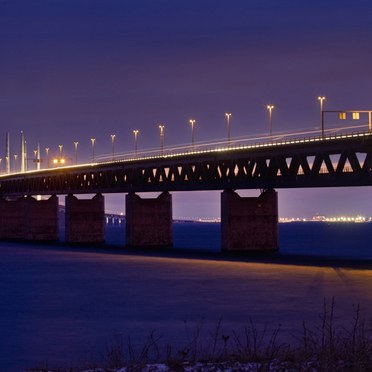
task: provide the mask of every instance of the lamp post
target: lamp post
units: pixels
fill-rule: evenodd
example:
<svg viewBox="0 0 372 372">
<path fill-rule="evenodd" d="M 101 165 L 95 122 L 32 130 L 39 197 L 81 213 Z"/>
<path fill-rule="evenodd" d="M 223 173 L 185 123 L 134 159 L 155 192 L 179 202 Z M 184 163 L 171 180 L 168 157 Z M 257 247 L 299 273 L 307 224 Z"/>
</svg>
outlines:
<svg viewBox="0 0 372 372">
<path fill-rule="evenodd" d="M 24 170 L 27 171 L 28 169 L 27 153 L 27 142 L 25 139 L 24 144 Z"/>
<path fill-rule="evenodd" d="M 192 146 L 192 150 L 194 150 L 194 128 L 196 120 L 192 119 L 190 119 L 189 122 L 191 126 L 192 135 L 191 142 Z"/>
<path fill-rule="evenodd" d="M 318 96 L 318 99 L 320 103 L 320 113 L 321 125 L 321 129 L 322 137 L 324 137 L 324 121 L 323 108 L 324 104 L 323 102 L 326 98 L 323 96 Z"/>
<path fill-rule="evenodd" d="M 230 147 L 230 121 L 231 113 L 225 113 L 225 115 L 227 119 L 227 134 L 228 144 Z"/>
<path fill-rule="evenodd" d="M 2 172 L 2 158 L 0 158 L 0 175 Z"/>
<path fill-rule="evenodd" d="M 63 145 L 58 145 L 59 148 L 60 158 L 62 158 Z"/>
<path fill-rule="evenodd" d="M 79 141 L 78 143 L 78 141 L 74 141 L 74 145 L 75 157 L 75 164 L 77 164 L 78 148 Z"/>
<path fill-rule="evenodd" d="M 41 156 L 40 149 L 40 145 L 38 142 L 37 147 L 37 160 L 36 158 L 37 163 L 36 161 L 37 166 L 37 170 L 40 170 L 41 168 Z"/>
<path fill-rule="evenodd" d="M 17 161 L 18 155 L 16 154 L 14 154 L 14 171 L 16 174 L 17 170 Z"/>
<path fill-rule="evenodd" d="M 163 155 L 164 151 L 164 130 L 165 126 L 161 124 L 159 125 L 160 135 L 160 143 L 161 151 L 161 155 Z"/>
<path fill-rule="evenodd" d="M 25 132 L 21 131 L 21 153 L 20 157 L 21 163 L 20 171 L 23 173 L 25 170 L 25 164 L 26 160 L 25 151 L 25 138 L 24 133 Z"/>
<path fill-rule="evenodd" d="M 96 161 L 95 160 L 95 143 L 96 139 L 95 138 L 91 138 L 92 150 L 92 162 Z"/>
<path fill-rule="evenodd" d="M 268 105 L 267 108 L 269 112 L 269 135 L 272 136 L 272 111 L 274 108 L 274 106 L 272 105 Z"/>
<path fill-rule="evenodd" d="M 32 151 L 34 152 L 34 155 L 35 169 L 39 168 L 38 167 L 38 150 L 37 150 Z"/>
<path fill-rule="evenodd" d="M 115 157 L 115 140 L 116 136 L 115 134 L 111 134 L 110 137 L 111 137 L 112 147 L 112 161 L 114 161 Z"/>
<path fill-rule="evenodd" d="M 49 159 L 49 150 L 50 150 L 48 146 L 46 149 L 45 147 L 46 154 L 47 164 L 47 168 L 51 167 L 50 166 Z"/>
<path fill-rule="evenodd" d="M 133 130 L 134 137 L 135 147 L 135 155 L 137 158 L 137 151 L 138 147 L 137 146 L 138 138 L 139 130 Z"/>
</svg>

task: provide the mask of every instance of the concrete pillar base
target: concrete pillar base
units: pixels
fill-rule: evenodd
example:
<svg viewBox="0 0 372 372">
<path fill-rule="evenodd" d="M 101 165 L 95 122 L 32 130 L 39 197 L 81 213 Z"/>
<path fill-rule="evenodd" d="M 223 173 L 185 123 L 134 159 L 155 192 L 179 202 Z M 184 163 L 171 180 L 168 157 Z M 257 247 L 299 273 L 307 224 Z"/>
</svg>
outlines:
<svg viewBox="0 0 372 372">
<path fill-rule="evenodd" d="M 103 243 L 105 239 L 104 201 L 104 195 L 98 194 L 91 199 L 78 199 L 73 195 L 67 195 L 65 198 L 65 239 L 67 243 L 79 243 L 83 244 L 88 243 Z"/>
<path fill-rule="evenodd" d="M 24 239 L 25 222 L 24 209 L 24 197 L 21 197 L 15 200 L 8 200 L 1 198 L 0 201 L 0 239 Z"/>
<path fill-rule="evenodd" d="M 0 239 L 19 239 L 35 241 L 49 241 L 58 240 L 58 197 L 54 195 L 47 200 L 43 200 L 39 201 L 30 196 L 20 198 L 13 200 L 0 199 Z"/>
<path fill-rule="evenodd" d="M 251 197 L 245 198 L 241 197 L 235 192 L 231 190 L 224 190 L 221 195 L 221 247 L 222 251 L 263 251 L 278 250 L 278 209 L 277 192 L 274 190 L 268 190 L 264 192 L 258 197 Z"/>
<path fill-rule="evenodd" d="M 59 231 L 58 224 L 58 197 L 54 195 L 47 200 L 41 200 L 39 201 L 30 196 L 23 198 L 25 211 L 25 225 L 24 238 L 27 240 L 42 241 L 53 241 L 58 240 L 59 236 L 58 235 Z"/>
<path fill-rule="evenodd" d="M 155 199 L 143 199 L 136 194 L 132 193 L 126 195 L 126 245 L 133 247 L 139 246 L 148 247 L 173 247 L 172 216 L 172 197 L 168 192 L 164 192 Z"/>
</svg>

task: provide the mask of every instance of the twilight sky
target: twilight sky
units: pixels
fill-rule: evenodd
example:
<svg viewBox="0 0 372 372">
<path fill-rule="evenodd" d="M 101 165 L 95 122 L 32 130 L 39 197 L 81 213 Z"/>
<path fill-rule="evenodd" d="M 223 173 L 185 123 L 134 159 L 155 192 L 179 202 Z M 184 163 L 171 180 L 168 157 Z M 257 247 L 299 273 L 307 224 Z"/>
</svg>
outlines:
<svg viewBox="0 0 372 372">
<path fill-rule="evenodd" d="M 25 131 L 29 153 L 40 143 L 41 148 L 50 147 L 52 153 L 58 153 L 58 145 L 62 144 L 65 155 L 73 157 L 73 141 L 79 141 L 79 161 L 89 161 L 91 154 L 90 137 L 96 138 L 96 155 L 111 154 L 111 133 L 116 133 L 116 152 L 132 151 L 134 147 L 133 129 L 140 129 L 138 144 L 140 150 L 159 146 L 159 123 L 165 123 L 165 143 L 169 145 L 189 143 L 191 139 L 190 118 L 196 119 L 195 141 L 226 138 L 225 112 L 231 111 L 231 137 L 266 134 L 268 130 L 267 104 L 274 103 L 273 122 L 274 133 L 297 129 L 319 129 L 319 95 L 326 96 L 326 109 L 372 109 L 372 2 L 359 0 L 305 0 L 75 0 L 0 0 L 0 143 L 5 144 L 5 131 L 11 131 L 12 153 L 19 153 L 20 144 L 19 131 Z M 279 210 L 281 216 L 311 216 L 317 213 L 328 215 L 344 214 L 372 216 L 372 205 L 369 188 L 344 189 L 279 190 Z M 219 217 L 219 192 L 174 193 L 174 217 Z M 107 210 L 118 212 L 125 210 L 122 195 L 107 197 Z M 258 195 L 258 191 L 249 191 L 242 195 Z M 0 150 L 3 157 L 5 146 Z"/>
</svg>

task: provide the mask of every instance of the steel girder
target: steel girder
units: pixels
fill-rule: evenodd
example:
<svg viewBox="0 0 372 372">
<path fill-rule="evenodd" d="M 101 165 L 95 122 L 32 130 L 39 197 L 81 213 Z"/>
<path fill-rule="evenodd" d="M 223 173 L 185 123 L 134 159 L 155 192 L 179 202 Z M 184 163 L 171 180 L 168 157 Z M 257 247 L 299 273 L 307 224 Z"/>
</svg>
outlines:
<svg viewBox="0 0 372 372">
<path fill-rule="evenodd" d="M 5 196 L 63 194 L 143 192 L 164 191 L 247 189 L 325 187 L 350 186 L 366 186 L 372 184 L 372 135 L 367 133 L 362 136 L 336 138 L 332 140 L 306 141 L 294 141 L 286 143 L 263 146 L 249 146 L 224 151 L 215 150 L 179 155 L 167 155 L 156 158 L 151 158 L 128 161 L 120 161 L 37 171 L 0 177 L 0 195 Z"/>
</svg>

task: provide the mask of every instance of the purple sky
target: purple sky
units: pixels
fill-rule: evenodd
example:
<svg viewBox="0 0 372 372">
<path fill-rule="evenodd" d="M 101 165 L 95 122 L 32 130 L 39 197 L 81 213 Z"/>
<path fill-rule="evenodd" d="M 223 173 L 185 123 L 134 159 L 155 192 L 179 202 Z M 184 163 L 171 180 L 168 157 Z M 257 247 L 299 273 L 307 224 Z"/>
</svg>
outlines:
<svg viewBox="0 0 372 372">
<path fill-rule="evenodd" d="M 10 131 L 12 139 L 12 153 L 19 153 L 19 131 L 25 130 L 29 152 L 40 142 L 41 148 L 50 147 L 53 153 L 58 153 L 58 144 L 63 144 L 66 155 L 73 157 L 73 141 L 79 141 L 79 160 L 89 160 L 91 155 L 90 138 L 96 137 L 96 155 L 109 154 L 111 150 L 110 134 L 116 133 L 116 152 L 132 151 L 134 146 L 132 129 L 140 129 L 139 149 L 159 147 L 159 123 L 165 123 L 165 141 L 167 145 L 191 142 L 191 132 L 188 119 L 196 118 L 195 138 L 199 141 L 226 138 L 225 112 L 232 111 L 231 126 L 232 137 L 268 133 L 267 103 L 274 104 L 273 133 L 297 129 L 319 129 L 319 95 L 326 95 L 326 109 L 372 109 L 372 3 L 360 0 L 346 1 L 316 0 L 308 1 L 222 0 L 146 0 L 70 0 L 0 0 L 0 134 L 5 144 L 5 132 Z M 311 216 L 317 213 L 331 215 L 342 213 L 372 215 L 372 203 L 368 188 L 279 191 L 280 216 Z M 217 217 L 219 213 L 219 193 L 176 193 L 174 197 L 174 217 Z M 122 211 L 124 207 L 123 196 L 107 197 L 107 210 Z M 257 191 L 247 195 L 258 195 Z"/>
</svg>

